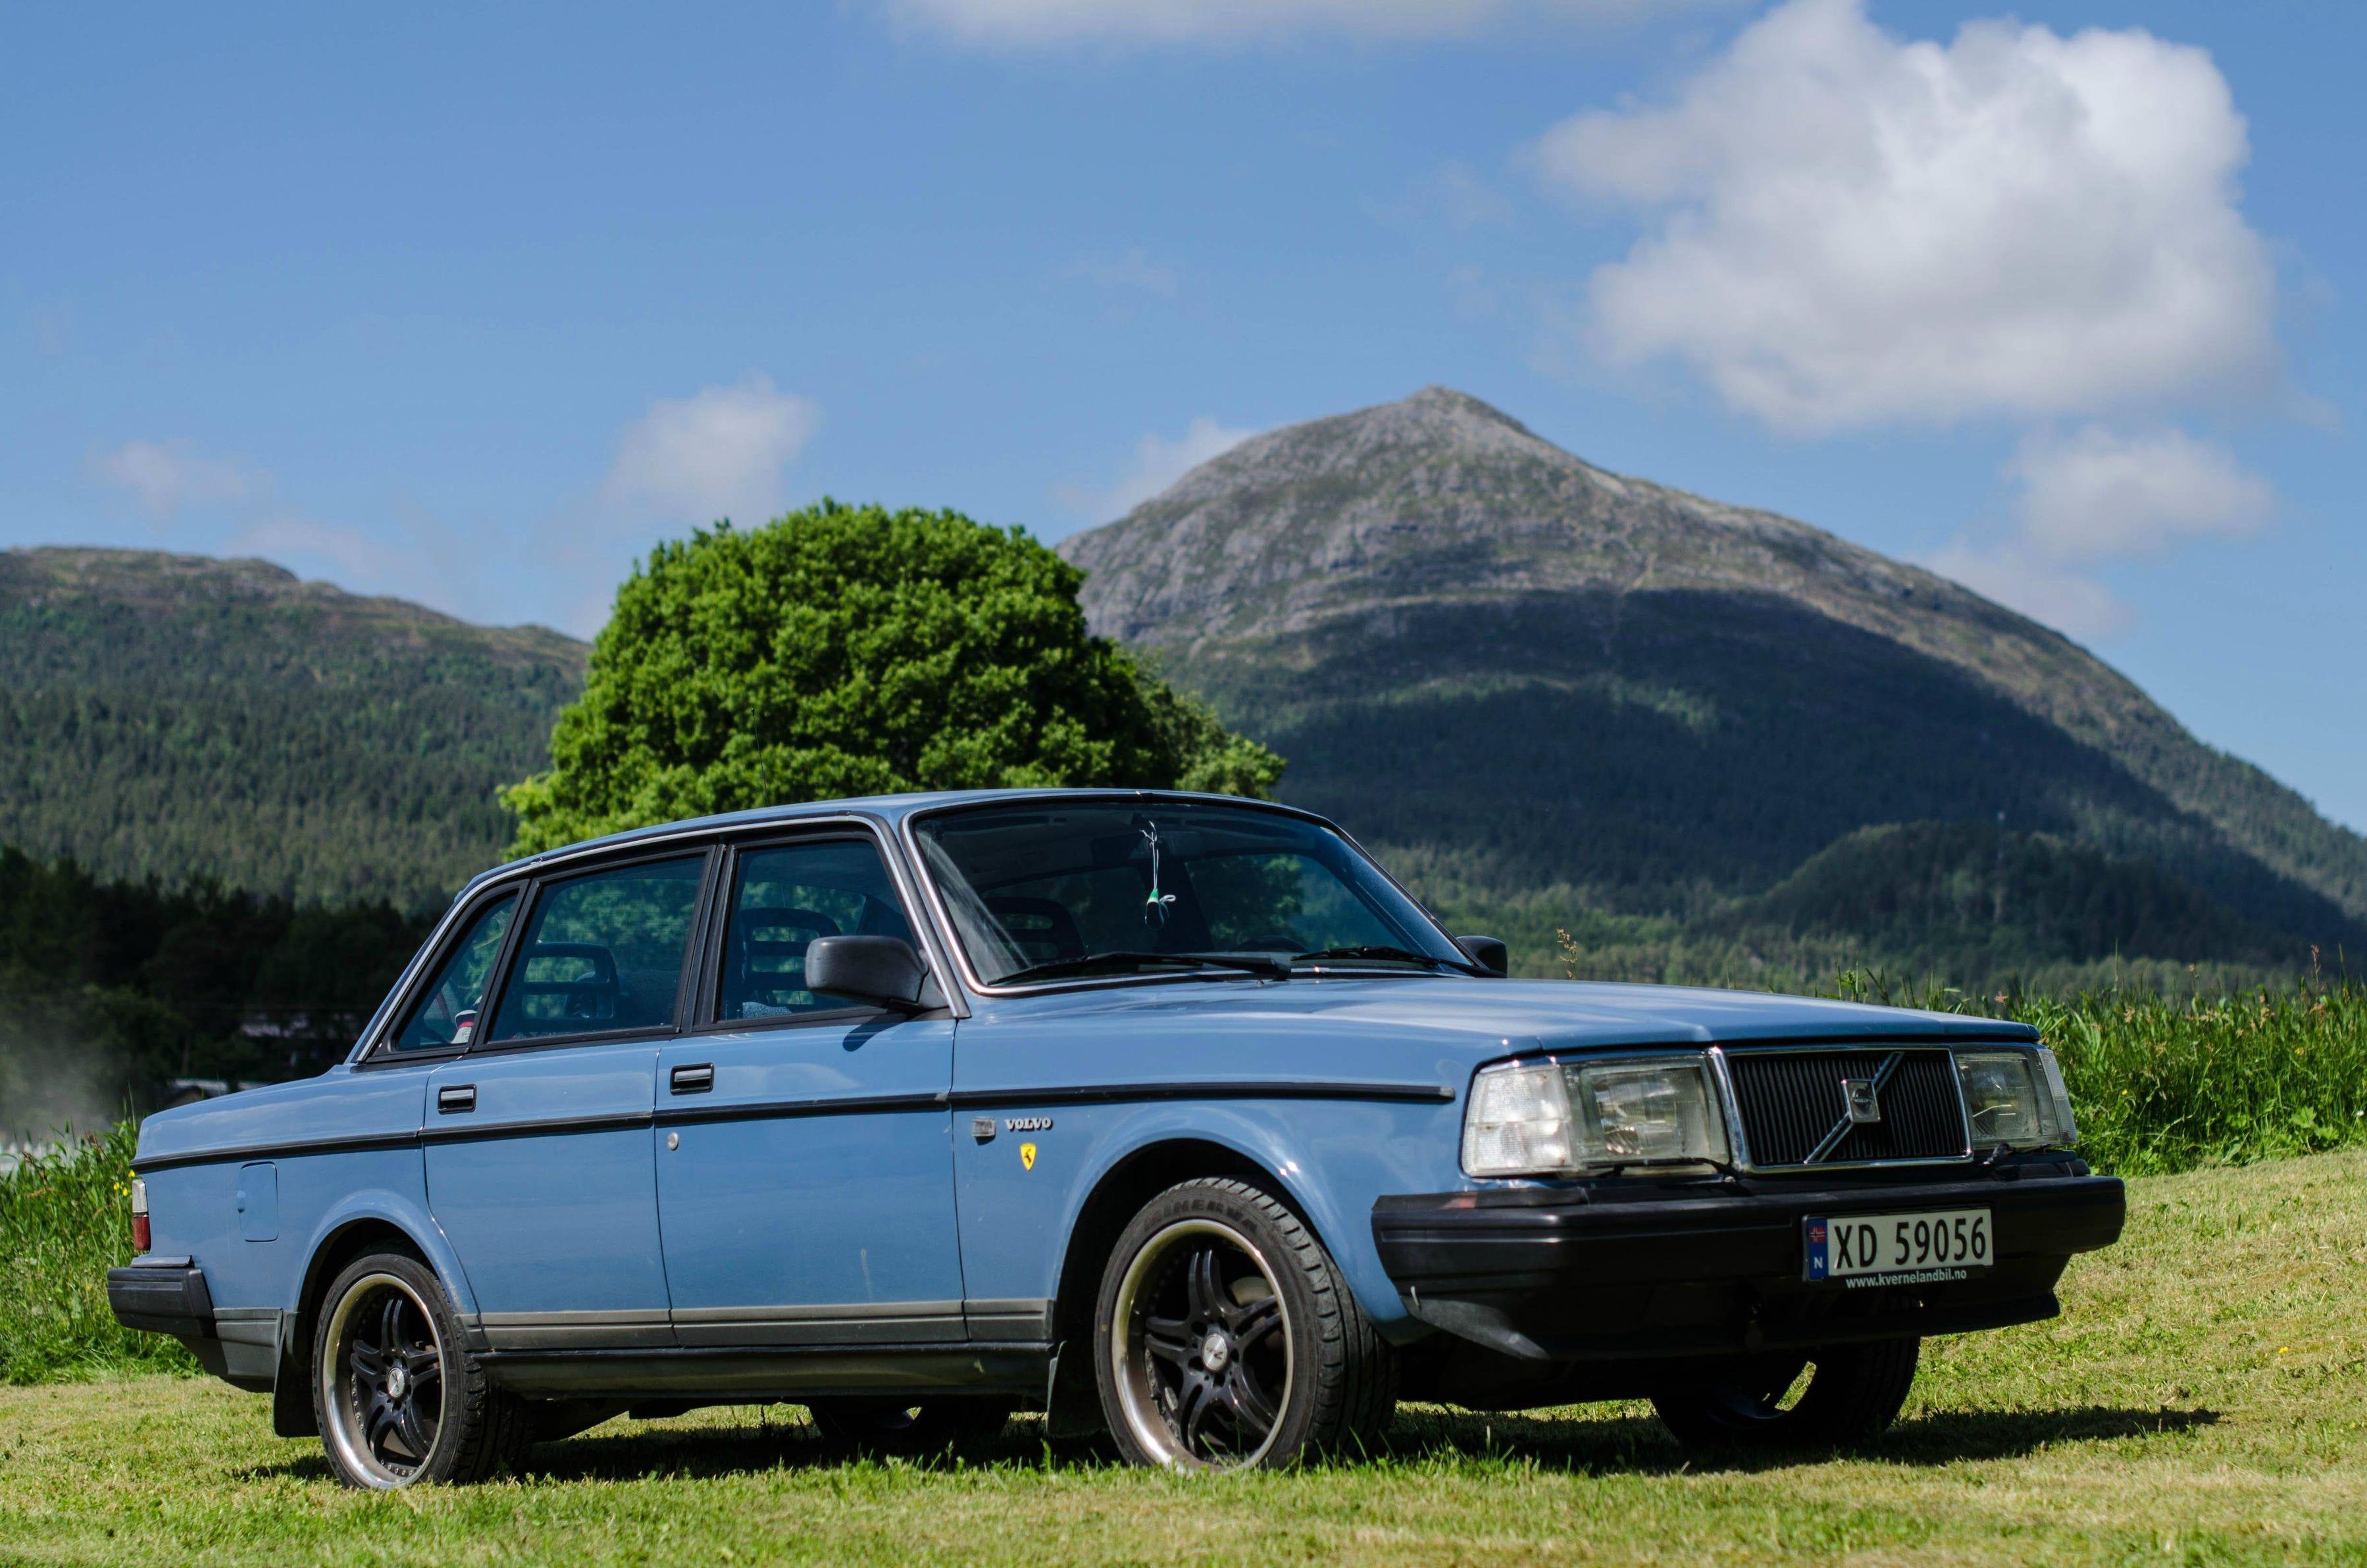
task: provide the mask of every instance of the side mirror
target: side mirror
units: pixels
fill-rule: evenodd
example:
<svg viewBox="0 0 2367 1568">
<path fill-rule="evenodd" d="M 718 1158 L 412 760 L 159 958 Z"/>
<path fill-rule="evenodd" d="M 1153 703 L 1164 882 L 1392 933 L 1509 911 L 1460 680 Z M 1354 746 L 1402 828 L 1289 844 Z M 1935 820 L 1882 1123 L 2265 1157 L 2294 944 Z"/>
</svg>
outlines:
<svg viewBox="0 0 2367 1568">
<path fill-rule="evenodd" d="M 901 1011 L 918 1011 L 942 1005 L 930 980 L 927 967 L 911 944 L 899 938 L 882 935 L 837 935 L 816 938 L 804 955 L 804 984 L 810 992 L 848 998 Z"/>
<path fill-rule="evenodd" d="M 1492 975 L 1500 977 L 1508 975 L 1509 955 L 1507 943 L 1502 940 L 1482 935 L 1467 935 L 1456 938 L 1457 942 L 1474 962 Z"/>
</svg>

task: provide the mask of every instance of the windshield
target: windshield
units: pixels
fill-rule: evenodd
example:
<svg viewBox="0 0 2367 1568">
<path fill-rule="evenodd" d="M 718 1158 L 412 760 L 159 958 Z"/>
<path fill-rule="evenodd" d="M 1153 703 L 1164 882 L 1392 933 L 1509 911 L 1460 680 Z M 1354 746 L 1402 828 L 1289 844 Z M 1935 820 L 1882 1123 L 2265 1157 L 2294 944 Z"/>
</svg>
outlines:
<svg viewBox="0 0 2367 1568">
<path fill-rule="evenodd" d="M 1118 800 L 976 807 L 926 818 L 914 825 L 919 844 L 971 964 L 985 984 L 1070 973 L 1105 972 L 1214 954 L 1261 954 L 1373 965 L 1468 968 L 1468 958 L 1401 892 L 1339 835 L 1319 825 L 1277 812 L 1205 803 L 1150 803 Z"/>
</svg>

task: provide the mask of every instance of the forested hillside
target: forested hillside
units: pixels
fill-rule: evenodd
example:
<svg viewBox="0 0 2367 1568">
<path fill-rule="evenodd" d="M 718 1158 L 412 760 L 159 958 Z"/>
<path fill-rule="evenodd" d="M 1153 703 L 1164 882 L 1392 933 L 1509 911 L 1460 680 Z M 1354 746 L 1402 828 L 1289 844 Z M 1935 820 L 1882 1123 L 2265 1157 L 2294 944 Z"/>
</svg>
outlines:
<svg viewBox="0 0 2367 1568">
<path fill-rule="evenodd" d="M 1124 639 L 1289 761 L 1279 793 L 1339 818 L 1459 923 L 1507 935 L 1525 970 L 1799 985 L 1865 963 L 1974 984 L 2078 981 L 2095 970 L 2230 979 L 2367 953 L 2367 844 L 2258 770 L 2201 744 L 2128 681 L 2071 642 L 1947 581 L 1772 514 L 1728 506 L 1591 467 L 1472 398 L 1436 388 L 1400 402 L 1267 434 L 1200 468 L 1118 523 L 1064 541 L 1095 629 Z M 68 854 L 106 880 L 209 878 L 244 894 L 419 911 L 501 855 L 513 832 L 493 792 L 542 769 L 554 715 L 582 686 L 585 648 L 540 628 L 481 628 L 398 601 L 358 597 L 266 565 L 125 550 L 0 551 L 0 838 L 41 862 Z"/>
<path fill-rule="evenodd" d="M 2202 745 L 2124 678 L 2067 639 L 1928 571 L 1894 562 L 1795 521 L 1700 499 L 1591 467 L 1472 398 L 1434 388 L 1402 402 L 1270 432 L 1199 468 L 1117 523 L 1066 540 L 1060 550 L 1090 572 L 1083 597 L 1097 628 L 1148 650 L 1233 724 L 1290 759 L 1281 795 L 1334 815 L 1408 863 L 1441 904 L 1514 926 L 1531 962 L 1543 963 L 1554 923 L 1635 937 L 1645 930 L 1724 942 L 1776 917 L 1743 908 L 1796 874 L 1852 890 L 1818 905 L 1874 956 L 1909 932 L 1889 863 L 1844 847 L 1852 834 L 1888 823 L 1979 823 L 2155 871 L 2201 902 L 2175 921 L 2129 926 L 2159 959 L 2237 958 L 2367 947 L 2367 844 L 2258 770 Z M 2035 929 L 2003 944 L 2033 955 L 2063 945 Z M 1965 952 L 1959 931 L 1910 951 Z"/>
<path fill-rule="evenodd" d="M 99 879 L 69 862 L 41 863 L 0 845 L 0 1135 L 43 1133 L 62 1121 L 90 1127 L 132 1105 L 152 1107 L 162 1085 L 177 1077 L 275 1079 L 314 1072 L 341 1057 L 432 926 L 433 915 L 404 912 L 381 900 L 345 904 L 303 903 L 197 881 L 168 886 Z"/>
<path fill-rule="evenodd" d="M 41 859 L 68 854 L 102 874 L 130 878 L 212 876 L 231 886 L 306 898 L 381 897 L 407 908 L 439 904 L 469 875 L 499 859 L 512 829 L 493 791 L 544 766 L 553 715 L 582 687 L 584 646 L 547 629 L 478 627 L 398 600 L 356 596 L 265 563 L 116 549 L 0 550 L 0 840 Z"/>
</svg>

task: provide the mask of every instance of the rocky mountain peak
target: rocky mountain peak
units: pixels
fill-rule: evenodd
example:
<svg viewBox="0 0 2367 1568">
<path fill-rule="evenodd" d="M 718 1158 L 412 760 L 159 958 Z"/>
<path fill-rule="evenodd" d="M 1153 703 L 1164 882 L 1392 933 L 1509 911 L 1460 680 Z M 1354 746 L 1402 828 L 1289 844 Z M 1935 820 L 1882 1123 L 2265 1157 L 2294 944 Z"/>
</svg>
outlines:
<svg viewBox="0 0 2367 1568">
<path fill-rule="evenodd" d="M 1524 694 L 1520 718 L 1482 735 L 1480 698 L 1439 709 L 1431 728 L 1467 727 L 1473 754 L 1507 753 L 1544 715 L 1598 742 L 1625 718 L 1583 710 L 1595 695 L 1713 733 L 1788 723 L 1797 734 L 1837 734 L 1870 711 L 1967 715 L 1958 765 L 1931 764 L 1954 793 L 1926 814 L 2013 812 L 2072 828 L 2062 808 L 2015 794 L 1971 760 L 2009 726 L 2048 738 L 2013 790 L 2080 795 L 2059 775 L 2102 766 L 2137 793 L 2124 799 L 2089 792 L 2092 826 L 2128 817 L 2205 823 L 2271 873 L 2367 918 L 2367 842 L 2328 825 L 2290 791 L 2199 744 L 2129 681 L 2061 636 L 1944 578 L 1772 513 L 1724 503 L 1591 466 L 1479 400 L 1434 385 L 1400 400 L 1266 432 L 1195 469 L 1118 521 L 1061 541 L 1059 554 L 1088 572 L 1081 597 L 1095 631 L 1146 649 L 1291 758 L 1312 802 L 1371 771 L 1372 759 L 1339 737 L 1358 727 L 1390 734 L 1446 689 Z M 1884 772 L 1846 765 L 1810 795 L 1832 799 Z M 1538 776 L 1578 778 L 1587 757 L 1557 755 Z M 1914 755 L 1929 760 L 1957 742 L 1935 716 L 1935 738 Z M 1911 789 L 1886 784 L 1864 809 L 1894 809 Z M 1835 764 L 1818 755 L 1798 761 L 1802 778 Z M 2128 846 L 2098 825 L 2099 842 Z"/>
<path fill-rule="evenodd" d="M 1382 470 L 1399 471 L 1419 467 L 1506 460 L 1544 462 L 1591 474 L 1587 466 L 1531 433 L 1520 423 L 1477 398 L 1443 386 L 1431 386 L 1398 401 L 1271 430 L 1198 467 L 1130 517 L 1154 509 L 1164 513 L 1246 490 L 1253 491 L 1330 479 L 1357 481 Z"/>
<path fill-rule="evenodd" d="M 1861 602 L 1950 598 L 2002 617 L 2006 613 L 1919 569 L 1898 565 L 1786 517 L 1721 504 L 1603 470 L 1555 446 L 1484 400 L 1436 385 L 1400 400 L 1269 431 L 1202 465 L 1117 522 L 1063 541 L 1060 553 L 1090 572 L 1083 597 L 1097 631 L 1162 647 L 1297 632 L 1327 615 L 1363 615 L 1394 604 L 1584 589 L 1702 586 L 1770 589 L 1829 600 L 1841 585 Z"/>
</svg>

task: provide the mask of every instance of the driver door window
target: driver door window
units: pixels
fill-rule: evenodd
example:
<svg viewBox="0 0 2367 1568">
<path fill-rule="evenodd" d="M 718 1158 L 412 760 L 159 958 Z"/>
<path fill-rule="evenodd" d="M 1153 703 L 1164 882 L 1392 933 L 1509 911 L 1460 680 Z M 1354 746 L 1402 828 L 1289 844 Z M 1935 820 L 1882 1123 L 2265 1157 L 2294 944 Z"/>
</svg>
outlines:
<svg viewBox="0 0 2367 1568">
<path fill-rule="evenodd" d="M 889 935 L 912 942 L 913 937 L 878 851 L 867 840 L 833 840 L 746 851 L 738 859 L 726 931 L 716 1018 L 723 1021 L 754 1021 L 842 1010 L 861 1005 L 848 998 L 815 993 L 804 985 L 804 958 L 813 940 L 842 934 Z"/>
</svg>

